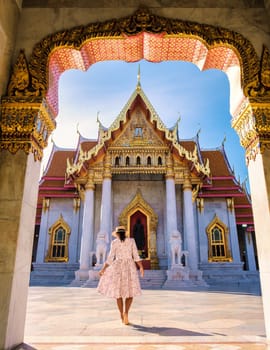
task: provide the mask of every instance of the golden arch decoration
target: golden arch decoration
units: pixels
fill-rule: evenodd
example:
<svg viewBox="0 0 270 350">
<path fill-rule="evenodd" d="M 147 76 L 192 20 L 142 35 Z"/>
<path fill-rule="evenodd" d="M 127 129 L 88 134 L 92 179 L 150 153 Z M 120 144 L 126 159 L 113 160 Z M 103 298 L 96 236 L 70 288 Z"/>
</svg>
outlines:
<svg viewBox="0 0 270 350">
<path fill-rule="evenodd" d="M 116 41 L 123 48 L 125 38 L 137 36 L 141 34 L 152 34 L 157 35 L 163 38 L 175 37 L 189 37 L 200 41 L 207 50 L 218 50 L 227 47 L 234 51 L 240 61 L 242 86 L 246 87 L 255 80 L 260 68 L 260 60 L 255 51 L 250 41 L 238 33 L 227 29 L 199 23 L 167 18 L 153 14 L 146 8 L 140 8 L 133 15 L 116 20 L 115 19 L 76 27 L 49 35 L 34 46 L 29 62 L 21 63 L 21 73 L 24 69 L 23 79 L 18 76 L 18 69 L 15 70 L 8 87 L 8 96 L 41 96 L 45 97 L 47 93 L 50 93 L 49 89 L 57 96 L 57 90 L 54 86 L 49 86 L 49 61 L 53 58 L 55 53 L 59 53 L 62 65 L 64 65 L 67 55 L 72 55 L 72 68 L 87 70 L 91 64 L 97 62 L 98 58 L 91 45 L 92 52 L 88 52 L 87 49 L 91 42 L 98 39 L 104 42 L 109 39 Z M 135 58 L 136 52 L 132 52 L 129 56 L 125 54 L 125 61 L 134 61 L 140 59 L 150 59 L 150 57 L 145 57 L 145 52 L 140 52 Z M 262 74 L 263 79 L 260 83 L 269 87 L 269 77 L 267 78 L 266 74 Z M 53 77 L 55 78 L 58 73 L 62 74 L 61 67 L 54 67 Z M 110 53 L 110 59 L 122 59 L 116 54 Z M 267 65 L 267 53 L 266 50 L 263 56 L 264 65 Z M 150 42 L 151 37 L 144 37 Z M 57 51 L 61 49 L 61 54 Z"/>
<path fill-rule="evenodd" d="M 130 220 L 131 216 L 136 212 L 139 211 L 145 215 L 147 219 L 147 232 L 149 233 L 148 238 L 148 245 L 150 254 L 150 261 L 151 269 L 158 269 L 159 267 L 157 255 L 156 239 L 158 219 L 157 215 L 149 204 L 144 199 L 140 190 L 138 190 L 135 196 L 130 203 L 126 206 L 122 212 L 119 217 L 119 224 L 125 226 L 128 232 L 131 233 Z"/>
<path fill-rule="evenodd" d="M 231 262 L 232 260 L 231 252 L 228 245 L 228 240 L 229 230 L 227 226 L 221 221 L 219 217 L 215 214 L 213 219 L 206 228 L 206 232 L 208 237 L 208 258 L 209 262 Z"/>
<path fill-rule="evenodd" d="M 63 218 L 62 214 L 60 214 L 59 219 L 50 227 L 48 232 L 50 236 L 50 240 L 48 249 L 47 254 L 45 260 L 47 262 L 67 262 L 69 258 L 68 253 L 69 242 L 69 238 L 71 231 L 69 226 Z"/>
<path fill-rule="evenodd" d="M 199 62 L 205 60 L 202 69 L 215 68 L 225 71 L 232 66 L 239 66 L 241 73 L 242 99 L 239 103 L 240 109 L 234 112 L 238 115 L 232 123 L 240 138 L 241 143 L 248 153 L 249 160 L 258 152 L 257 147 L 261 152 L 265 147 L 270 147 L 270 56 L 269 51 L 264 45 L 260 59 L 251 43 L 240 34 L 227 29 L 209 25 L 158 16 L 152 13 L 146 8 L 139 8 L 135 13 L 127 17 L 100 22 L 76 27 L 49 35 L 34 46 L 32 53 L 28 60 L 22 49 L 14 66 L 8 86 L 6 96 L 2 97 L 1 114 L 1 124 L 2 140 L 0 148 L 16 153 L 20 148 L 27 153 L 33 152 L 36 160 L 42 158 L 43 150 L 47 145 L 48 138 L 55 127 L 54 119 L 58 113 L 58 83 L 60 75 L 66 70 L 72 68 L 86 70 L 94 63 L 104 60 L 123 60 L 127 62 L 132 62 L 144 59 L 155 62 L 172 60 L 189 61 L 199 66 Z M 192 46 L 194 51 L 189 52 Z M 143 49 L 148 46 L 148 50 Z M 167 52 L 167 57 L 163 56 Z"/>
</svg>

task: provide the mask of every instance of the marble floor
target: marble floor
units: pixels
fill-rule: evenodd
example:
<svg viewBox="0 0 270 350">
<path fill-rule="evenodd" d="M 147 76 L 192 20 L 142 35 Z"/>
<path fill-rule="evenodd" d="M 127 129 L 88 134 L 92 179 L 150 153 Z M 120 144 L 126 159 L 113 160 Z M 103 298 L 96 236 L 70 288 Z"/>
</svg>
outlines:
<svg viewBox="0 0 270 350">
<path fill-rule="evenodd" d="M 266 343 L 261 296 L 254 294 L 224 291 L 186 291 L 164 290 L 143 290 L 142 296 L 135 298 L 129 314 L 130 325 L 122 325 L 114 300 L 103 297 L 93 288 L 47 287 L 30 287 L 24 343 L 16 349 L 59 350 L 182 350 L 264 350 L 269 348 Z"/>
</svg>

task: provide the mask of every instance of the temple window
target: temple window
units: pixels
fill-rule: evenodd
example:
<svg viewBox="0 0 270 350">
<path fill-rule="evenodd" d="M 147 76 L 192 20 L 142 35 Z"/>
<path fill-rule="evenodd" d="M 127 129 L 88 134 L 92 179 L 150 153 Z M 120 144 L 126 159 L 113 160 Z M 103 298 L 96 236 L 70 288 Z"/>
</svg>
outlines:
<svg viewBox="0 0 270 350">
<path fill-rule="evenodd" d="M 212 257 L 217 259 L 224 258 L 225 256 L 225 249 L 224 234 L 222 230 L 218 227 L 216 226 L 212 229 L 211 234 L 211 241 Z"/>
<path fill-rule="evenodd" d="M 150 166 L 151 164 L 151 158 L 149 155 L 147 158 L 147 165 Z"/>
<path fill-rule="evenodd" d="M 69 227 L 63 219 L 62 215 L 60 215 L 60 218 L 49 228 L 50 242 L 49 247 L 45 261 L 50 262 L 64 262 L 68 261 L 68 245 L 70 232 L 70 228 Z"/>
<path fill-rule="evenodd" d="M 134 134 L 135 137 L 142 137 L 143 136 L 143 132 L 142 127 L 135 127 Z"/>
<path fill-rule="evenodd" d="M 126 158 L 126 166 L 129 166 L 130 164 L 130 159 L 128 155 Z"/>
<path fill-rule="evenodd" d="M 162 165 L 162 159 L 160 155 L 158 158 L 158 165 Z"/>
<path fill-rule="evenodd" d="M 140 156 L 137 156 L 136 161 L 136 165 L 141 165 L 141 160 Z"/>
<path fill-rule="evenodd" d="M 210 262 L 221 261 L 232 261 L 230 250 L 228 249 L 227 238 L 228 233 L 228 229 L 225 224 L 221 222 L 217 216 L 215 216 L 213 220 L 208 226 L 206 230 L 206 231 L 208 235 L 208 259 Z"/>
<path fill-rule="evenodd" d="M 120 161 L 118 155 L 115 159 L 115 166 L 119 166 L 120 165 Z"/>
</svg>

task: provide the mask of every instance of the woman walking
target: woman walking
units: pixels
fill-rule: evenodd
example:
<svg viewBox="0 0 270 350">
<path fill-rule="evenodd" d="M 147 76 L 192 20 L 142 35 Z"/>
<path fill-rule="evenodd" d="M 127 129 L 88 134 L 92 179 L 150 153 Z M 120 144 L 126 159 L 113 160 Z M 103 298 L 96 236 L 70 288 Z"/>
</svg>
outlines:
<svg viewBox="0 0 270 350">
<path fill-rule="evenodd" d="M 128 313 L 134 297 L 141 294 L 141 290 L 136 264 L 137 263 L 140 269 L 141 278 L 144 276 L 144 271 L 142 263 L 137 250 L 136 244 L 133 238 L 126 237 L 126 232 L 124 227 L 118 226 L 112 234 L 117 238 L 112 241 L 110 251 L 107 260 L 99 273 L 100 277 L 101 277 L 97 288 L 98 292 L 108 297 L 112 297 L 116 299 L 122 321 L 125 325 L 129 324 L 128 317 Z"/>
</svg>

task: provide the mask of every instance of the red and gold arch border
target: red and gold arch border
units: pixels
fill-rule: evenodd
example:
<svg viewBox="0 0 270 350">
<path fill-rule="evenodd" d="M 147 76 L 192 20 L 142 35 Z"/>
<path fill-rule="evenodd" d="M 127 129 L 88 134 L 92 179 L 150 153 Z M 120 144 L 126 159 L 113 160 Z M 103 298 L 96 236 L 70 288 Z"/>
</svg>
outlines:
<svg viewBox="0 0 270 350">
<path fill-rule="evenodd" d="M 269 51 L 265 46 L 260 60 L 251 43 L 241 34 L 219 27 L 157 16 L 151 13 L 145 8 L 140 8 L 133 15 L 120 19 L 80 26 L 49 35 L 34 46 L 32 53 L 27 61 L 22 50 L 13 68 L 7 91 L 7 95 L 2 98 L 2 114 L 1 129 L 5 131 L 5 138 L 0 147 L 14 153 L 19 149 L 23 149 L 27 152 L 33 149 L 39 159 L 42 155 L 42 150 L 47 142 L 47 138 L 54 127 L 53 120 L 58 112 L 58 83 L 61 73 L 70 68 L 87 70 L 93 63 L 106 60 L 123 60 L 127 62 L 137 61 L 143 59 L 154 62 L 170 60 L 182 60 L 194 63 L 201 69 L 216 68 L 224 71 L 233 66 L 240 66 L 241 81 L 244 94 L 247 98 L 249 107 L 253 110 L 252 103 L 265 103 L 264 114 L 268 123 L 270 119 L 269 105 L 270 93 L 270 74 Z M 38 151 L 36 146 L 30 139 L 26 147 L 24 142 L 18 143 L 18 129 L 7 128 L 6 124 L 10 123 L 10 115 L 17 118 L 24 109 L 31 114 L 36 107 L 44 105 L 46 99 L 46 114 L 40 119 L 36 109 L 36 117 L 29 121 L 29 130 L 36 129 L 38 123 L 43 123 L 43 134 L 39 135 L 38 139 L 42 140 Z M 253 143 L 245 140 L 240 126 L 236 123 L 234 127 L 238 133 L 244 147 Z M 255 125 L 252 131 L 258 139 L 258 131 Z"/>
</svg>

